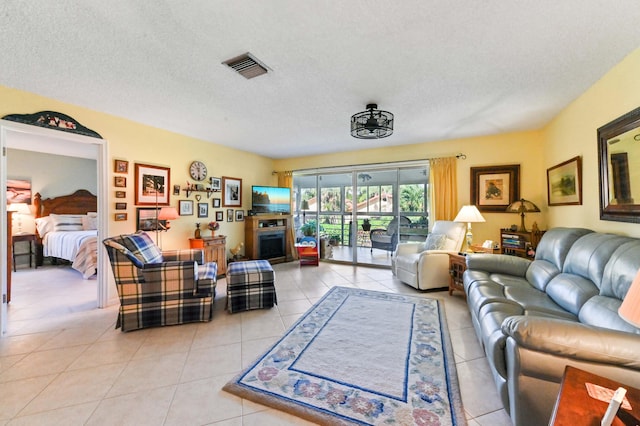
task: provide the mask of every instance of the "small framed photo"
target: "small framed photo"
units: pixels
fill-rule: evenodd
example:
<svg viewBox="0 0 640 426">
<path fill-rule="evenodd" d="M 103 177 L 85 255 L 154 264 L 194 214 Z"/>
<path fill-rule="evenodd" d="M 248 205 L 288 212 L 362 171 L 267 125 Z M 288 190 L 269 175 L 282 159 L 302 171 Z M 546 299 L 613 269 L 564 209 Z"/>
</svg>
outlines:
<svg viewBox="0 0 640 426">
<path fill-rule="evenodd" d="M 115 221 L 126 221 L 127 219 L 127 213 L 115 213 Z"/>
<path fill-rule="evenodd" d="M 577 156 L 557 165 L 547 169 L 548 206 L 573 205 L 582 205 L 582 170 L 581 157 Z"/>
<path fill-rule="evenodd" d="M 238 221 L 244 221 L 244 210 L 236 210 L 235 213 L 235 220 Z"/>
<path fill-rule="evenodd" d="M 117 173 L 128 173 L 128 168 L 129 162 L 124 160 L 120 160 L 116 159 L 115 161 L 114 168 L 114 172 Z"/>
<path fill-rule="evenodd" d="M 200 218 L 204 218 L 208 217 L 208 207 L 209 207 L 208 203 L 198 203 L 198 213 L 197 217 Z"/>
<path fill-rule="evenodd" d="M 216 192 L 219 192 L 221 189 L 221 179 L 217 177 L 211 177 L 210 180 L 211 185 L 211 189 Z"/>
<path fill-rule="evenodd" d="M 115 176 L 114 179 L 114 186 L 116 187 L 120 187 L 125 188 L 126 186 L 126 177 L 122 176 Z"/>
<path fill-rule="evenodd" d="M 166 230 L 166 220 L 157 220 L 158 211 L 154 208 L 137 208 L 137 226 L 136 230 L 151 231 L 162 230 Z"/>
<path fill-rule="evenodd" d="M 118 210 L 126 210 L 127 206 L 127 203 L 125 202 L 119 202 L 115 203 L 115 209 Z"/>
<path fill-rule="evenodd" d="M 115 197 L 118 198 L 126 198 L 126 191 L 115 191 Z"/>
<path fill-rule="evenodd" d="M 222 192 L 223 206 L 228 207 L 241 207 L 242 203 L 242 179 L 222 176 Z"/>
<path fill-rule="evenodd" d="M 234 214 L 234 210 L 232 209 L 227 209 L 227 222 L 233 222 Z"/>
<path fill-rule="evenodd" d="M 215 220 L 219 222 L 224 220 L 224 212 L 220 210 L 215 212 Z"/>
<path fill-rule="evenodd" d="M 214 198 L 212 201 L 212 207 L 215 208 L 220 208 L 221 206 L 221 200 L 218 198 Z"/>
<path fill-rule="evenodd" d="M 180 185 L 173 185 L 173 195 L 175 196 L 179 196 L 180 194 Z"/>
<path fill-rule="evenodd" d="M 194 202 L 191 200 L 179 200 L 179 214 L 182 216 L 194 215 L 193 209 L 194 207 Z"/>
</svg>

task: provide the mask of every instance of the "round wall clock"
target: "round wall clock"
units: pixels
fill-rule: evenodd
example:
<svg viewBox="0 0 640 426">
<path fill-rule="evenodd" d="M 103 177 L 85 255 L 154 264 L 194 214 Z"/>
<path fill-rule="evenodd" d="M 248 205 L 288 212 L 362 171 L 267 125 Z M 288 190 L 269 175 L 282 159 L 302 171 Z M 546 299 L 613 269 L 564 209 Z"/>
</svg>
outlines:
<svg viewBox="0 0 640 426">
<path fill-rule="evenodd" d="M 190 174 L 191 178 L 197 181 L 201 181 L 205 179 L 207 175 L 207 169 L 204 163 L 203 163 L 199 161 L 193 161 L 190 166 Z"/>
</svg>

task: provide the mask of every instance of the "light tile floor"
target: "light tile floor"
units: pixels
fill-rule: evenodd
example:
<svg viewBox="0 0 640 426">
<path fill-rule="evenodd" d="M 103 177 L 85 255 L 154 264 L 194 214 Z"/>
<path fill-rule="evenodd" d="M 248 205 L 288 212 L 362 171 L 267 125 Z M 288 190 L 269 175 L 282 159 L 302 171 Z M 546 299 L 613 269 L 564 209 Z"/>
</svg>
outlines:
<svg viewBox="0 0 640 426">
<path fill-rule="evenodd" d="M 249 426 L 311 424 L 296 417 L 239 398 L 220 390 L 223 385 L 267 348 L 332 286 L 338 285 L 441 298 L 445 301 L 445 308 L 456 360 L 464 407 L 470 425 L 511 425 L 498 397 L 487 362 L 474 334 L 464 299 L 459 295 L 451 297 L 445 292 L 421 293 L 395 279 L 389 270 L 323 263 L 318 267 L 300 267 L 297 262 L 274 265 L 279 305 L 273 309 L 252 311 L 230 315 L 224 310 L 226 287 L 225 279 L 219 280 L 212 322 L 142 330 L 126 333 L 114 329 L 117 307 L 95 309 L 96 281 L 82 279 L 69 267 L 49 266 L 35 270 L 22 269 L 14 273 L 7 334 L 0 341 L 0 425 L 194 425 Z"/>
</svg>

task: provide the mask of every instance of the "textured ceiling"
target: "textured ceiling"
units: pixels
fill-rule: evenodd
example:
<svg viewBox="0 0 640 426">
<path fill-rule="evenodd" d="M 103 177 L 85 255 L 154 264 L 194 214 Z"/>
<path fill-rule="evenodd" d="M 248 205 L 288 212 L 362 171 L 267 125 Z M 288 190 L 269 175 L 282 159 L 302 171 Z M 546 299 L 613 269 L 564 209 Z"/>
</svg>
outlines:
<svg viewBox="0 0 640 426">
<path fill-rule="evenodd" d="M 343 0 L 195 0 L 191 1 L 71 0 L 3 1 L 0 5 L 0 84 L 38 94 L 168 130 L 274 158 L 281 158 L 535 129 L 539 129 L 640 44 L 640 3 L 636 0 L 533 0 L 529 1 Z M 364 141 L 349 136 L 349 118 L 371 101 L 395 114 L 395 134 L 382 140 Z M 220 63 L 248 51 L 270 67 L 270 73 L 248 81 Z"/>
</svg>

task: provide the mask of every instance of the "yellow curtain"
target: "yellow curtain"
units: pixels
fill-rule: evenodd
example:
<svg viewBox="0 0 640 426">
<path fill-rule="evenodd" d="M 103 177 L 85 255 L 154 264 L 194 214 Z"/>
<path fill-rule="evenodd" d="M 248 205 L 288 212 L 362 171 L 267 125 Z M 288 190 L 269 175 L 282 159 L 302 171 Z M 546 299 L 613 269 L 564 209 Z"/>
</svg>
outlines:
<svg viewBox="0 0 640 426">
<path fill-rule="evenodd" d="M 449 157 L 445 158 L 437 158 L 429 160 L 430 168 L 431 200 L 431 224 L 437 220 L 453 220 L 457 213 L 457 184 L 456 161 L 456 157 Z"/>
<path fill-rule="evenodd" d="M 293 194 L 293 171 L 285 171 L 283 172 L 277 172 L 278 180 L 278 187 L 286 187 L 291 189 L 291 193 Z M 295 247 L 295 231 L 293 225 L 289 231 L 287 239 L 289 243 L 289 248 L 294 260 L 295 259 L 298 259 L 297 251 Z M 295 210 L 293 204 L 290 209 L 293 213 Z M 293 196 L 292 199 L 293 202 Z"/>
</svg>

